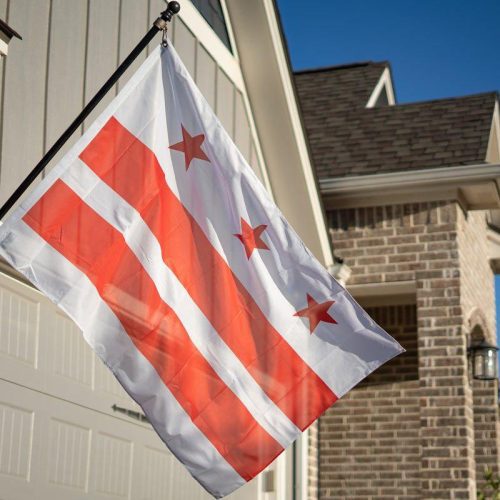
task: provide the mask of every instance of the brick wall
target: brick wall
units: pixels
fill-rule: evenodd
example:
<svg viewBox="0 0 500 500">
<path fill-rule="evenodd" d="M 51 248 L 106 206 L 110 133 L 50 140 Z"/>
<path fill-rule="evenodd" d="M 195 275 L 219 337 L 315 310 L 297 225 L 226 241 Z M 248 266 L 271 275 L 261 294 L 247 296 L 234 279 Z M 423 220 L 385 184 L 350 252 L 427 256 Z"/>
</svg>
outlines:
<svg viewBox="0 0 500 500">
<path fill-rule="evenodd" d="M 410 381 L 401 383 L 367 386 L 353 390 L 340 400 L 321 418 L 320 425 L 320 499 L 350 499 L 363 498 L 391 500 L 395 498 L 420 499 L 419 465 L 420 461 L 419 434 L 419 381 Z"/>
<path fill-rule="evenodd" d="M 329 213 L 329 221 L 336 253 L 343 258 L 353 271 L 349 284 L 378 283 L 413 280 L 416 285 L 416 303 L 418 334 L 418 357 L 413 356 L 413 363 L 418 359 L 418 386 L 411 386 L 411 391 L 418 391 L 419 467 L 414 462 L 411 470 L 419 475 L 419 498 L 475 498 L 476 484 L 476 453 L 489 461 L 496 460 L 496 425 L 492 424 L 491 390 L 488 394 L 490 401 L 482 405 L 489 408 L 488 418 L 479 409 L 473 414 L 473 395 L 468 375 L 466 335 L 470 330 L 468 316 L 472 307 L 482 307 L 492 329 L 492 276 L 487 264 L 484 218 L 483 213 L 470 213 L 466 216 L 457 203 L 446 201 L 388 206 L 337 210 Z M 374 460 L 367 447 L 352 459 L 348 458 L 346 450 L 352 453 L 363 444 L 350 441 L 352 429 L 361 432 L 356 419 L 369 419 L 363 425 L 374 425 L 378 418 L 387 418 L 378 402 L 383 390 L 397 391 L 417 382 L 395 383 L 398 371 L 389 366 L 372 376 L 370 382 L 384 385 L 367 385 L 355 390 L 342 401 L 336 404 L 320 422 L 320 497 L 372 498 L 372 492 L 356 490 L 357 470 L 367 473 L 361 454 L 368 453 L 367 461 Z M 405 498 L 416 494 L 415 477 L 405 491 L 403 483 L 408 471 L 393 464 L 395 498 Z M 368 414 L 350 413 L 363 399 L 371 404 Z M 355 467 L 348 478 L 338 465 L 343 459 Z M 474 426 L 482 414 L 485 428 L 482 435 Z M 371 467 L 369 476 L 373 488 L 380 479 Z M 494 444 L 487 448 L 487 438 L 495 433 Z M 338 423 L 345 434 L 340 435 L 333 429 Z M 404 449 L 397 449 L 404 464 Z M 402 369 L 399 380 L 404 381 L 406 375 Z M 377 490 L 377 495 L 391 494 Z M 416 408 L 409 401 L 408 408 Z M 478 445 L 475 450 L 475 433 Z"/>
<path fill-rule="evenodd" d="M 494 281 L 494 276 L 488 261 L 487 228 L 485 212 L 479 211 L 466 213 L 458 211 L 458 247 L 461 264 L 461 288 L 460 301 L 465 313 L 467 321 L 473 311 L 479 308 L 486 323 L 485 327 L 487 330 L 486 334 L 490 342 L 496 342 L 496 335 Z M 467 329 L 475 325 L 464 324 Z"/>
<path fill-rule="evenodd" d="M 473 407 L 475 438 L 475 448 L 476 468 L 477 486 L 480 490 L 485 484 L 484 477 L 484 472 L 486 468 L 491 468 L 494 472 L 498 474 L 499 468 L 499 460 L 498 425 L 499 419 L 497 390 L 490 381 L 483 381 L 473 380 Z"/>
<path fill-rule="evenodd" d="M 493 274 L 488 262 L 488 252 L 485 244 L 487 227 L 485 212 L 458 212 L 458 239 L 461 268 L 461 286 L 460 301 L 465 314 L 465 321 L 464 328 L 467 332 L 474 331 L 475 340 L 480 340 L 481 336 L 490 342 L 496 343 L 495 307 L 494 284 Z M 484 471 L 487 466 L 498 473 L 499 465 L 498 399 L 498 384 L 494 382 L 472 380 L 476 475 L 477 487 L 481 488 L 484 484 Z"/>
<path fill-rule="evenodd" d="M 414 380 L 418 380 L 418 355 L 417 322 L 416 308 L 414 304 L 388 307 L 366 307 L 365 310 L 376 323 L 380 325 L 391 335 L 405 348 L 406 352 L 403 354 L 394 358 L 383 365 L 364 380 L 360 385 L 379 384 Z"/>
<path fill-rule="evenodd" d="M 398 281 L 415 280 L 419 271 L 428 272 L 427 277 L 438 277 L 443 267 L 458 269 L 458 258 L 456 218 L 456 204 L 443 202 L 426 203 L 336 210 L 328 213 L 329 225 L 336 254 L 344 258 L 353 272 L 348 284 L 380 283 Z"/>
<path fill-rule="evenodd" d="M 417 322 L 415 304 L 383 307 L 372 307 L 366 309 L 373 319 L 398 340 L 408 351 L 386 364 L 367 378 L 359 387 L 349 393 L 332 407 L 320 421 L 321 436 L 320 445 L 320 498 L 419 498 L 420 486 L 419 472 L 420 464 L 417 329 Z"/>
</svg>

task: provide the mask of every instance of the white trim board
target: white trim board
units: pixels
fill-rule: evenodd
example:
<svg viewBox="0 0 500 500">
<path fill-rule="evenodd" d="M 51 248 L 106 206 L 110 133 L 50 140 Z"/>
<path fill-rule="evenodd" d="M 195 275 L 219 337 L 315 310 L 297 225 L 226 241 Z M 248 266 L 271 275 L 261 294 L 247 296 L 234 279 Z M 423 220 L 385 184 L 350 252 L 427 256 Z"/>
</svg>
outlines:
<svg viewBox="0 0 500 500">
<path fill-rule="evenodd" d="M 495 103 L 491 126 L 490 131 L 490 135 L 488 144 L 487 149 L 486 159 L 491 162 L 500 161 L 500 126 L 499 109 L 498 100 Z"/>
<path fill-rule="evenodd" d="M 231 0 L 226 3 L 239 44 L 242 70 L 249 98 L 251 103 L 261 103 L 259 107 L 254 106 L 254 116 L 259 133 L 261 146 L 266 162 L 270 167 L 268 171 L 275 198 L 282 211 L 316 257 L 326 266 L 333 263 L 330 242 L 326 227 L 321 199 L 311 162 L 296 98 L 295 91 L 285 51 L 273 0 L 260 0 L 256 2 L 245 0 Z"/>
<path fill-rule="evenodd" d="M 386 92 L 388 103 L 391 107 L 396 104 L 394 92 L 393 85 L 390 72 L 389 67 L 386 67 L 383 72 L 372 93 L 366 105 L 366 108 L 373 108 L 378 100 L 383 90 L 387 91 Z"/>
<path fill-rule="evenodd" d="M 420 201 L 429 201 L 441 199 L 458 199 L 467 209 L 488 209 L 500 207 L 500 164 L 479 164 L 441 168 L 433 168 L 422 170 L 410 170 L 379 174 L 324 179 L 320 181 L 321 193 L 325 196 L 327 205 L 332 208 L 341 207 L 357 207 Z"/>
</svg>

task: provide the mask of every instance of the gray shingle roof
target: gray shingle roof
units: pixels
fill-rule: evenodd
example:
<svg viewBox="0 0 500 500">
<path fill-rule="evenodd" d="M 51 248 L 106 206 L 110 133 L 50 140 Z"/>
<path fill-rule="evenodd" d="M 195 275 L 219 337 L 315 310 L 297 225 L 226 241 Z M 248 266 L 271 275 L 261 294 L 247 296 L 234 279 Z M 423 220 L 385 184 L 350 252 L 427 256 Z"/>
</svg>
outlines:
<svg viewBox="0 0 500 500">
<path fill-rule="evenodd" d="M 388 66 L 387 62 L 365 62 L 296 72 L 295 76 L 300 94 L 303 111 L 308 115 L 323 114 L 326 106 L 332 113 L 342 112 L 343 113 L 352 109 L 365 106 L 384 70 Z"/>
<path fill-rule="evenodd" d="M 296 77 L 297 89 L 316 170 L 320 178 L 371 174 L 482 163 L 485 161 L 493 110 L 498 95 L 494 92 L 461 97 L 408 104 L 365 109 L 366 103 L 387 63 L 366 63 L 362 65 L 298 73 Z"/>
</svg>

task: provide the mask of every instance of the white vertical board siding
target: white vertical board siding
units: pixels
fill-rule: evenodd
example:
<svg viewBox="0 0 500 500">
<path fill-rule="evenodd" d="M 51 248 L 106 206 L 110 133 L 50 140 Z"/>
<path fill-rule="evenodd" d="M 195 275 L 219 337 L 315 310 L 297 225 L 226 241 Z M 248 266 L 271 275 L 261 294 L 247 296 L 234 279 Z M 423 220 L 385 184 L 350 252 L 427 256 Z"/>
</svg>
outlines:
<svg viewBox="0 0 500 500">
<path fill-rule="evenodd" d="M 144 35 L 149 28 L 150 22 L 148 18 L 148 0 L 121 0 L 120 6 L 119 47 L 118 62 L 121 63 Z M 135 71 L 146 58 L 146 51 L 143 51 L 138 57 L 118 83 L 118 89 L 121 89 Z"/>
<path fill-rule="evenodd" d="M 88 0 L 73 0 L 71 5 L 72 9 L 71 17 L 79 22 L 68 22 L 67 0 L 52 0 L 50 25 L 58 28 L 51 30 L 49 37 L 49 46 L 47 66 L 47 85 L 45 151 L 52 146 L 81 110 L 84 99 L 84 82 L 82 76 L 85 67 L 87 14 L 88 6 Z M 53 164 L 59 160 L 81 134 L 76 133 L 70 142 L 65 146 L 52 163 Z"/>
<path fill-rule="evenodd" d="M 50 0 L 12 0 L 9 6 L 8 23 L 23 33 L 23 41 L 13 40 L 9 46 L 9 53 L 5 65 L 5 81 L 4 94 L 1 166 L 0 179 L 0 203 L 4 202 L 40 158 L 44 151 L 46 74 Z"/>
<path fill-rule="evenodd" d="M 195 78 L 196 66 L 196 48 L 197 42 L 195 37 L 191 31 L 186 26 L 184 22 L 179 18 L 176 22 L 175 32 L 173 39 L 175 47 L 188 71 L 193 78 Z"/>
<path fill-rule="evenodd" d="M 121 0 L 89 0 L 87 54 L 85 84 L 85 104 L 91 99 L 116 68 L 118 64 L 119 6 Z M 116 89 L 112 89 L 85 121 L 84 130 L 92 123 L 116 94 Z"/>
<path fill-rule="evenodd" d="M 236 91 L 235 96 L 235 133 L 234 139 L 237 146 L 247 161 L 248 163 L 250 160 L 250 145 L 251 137 L 250 128 L 244 102 L 243 94 L 239 91 Z"/>
<path fill-rule="evenodd" d="M 258 157 L 255 144 L 252 142 L 250 152 L 250 156 L 249 163 L 261 182 L 265 182 L 262 175 L 262 171 L 260 166 Z"/>
<path fill-rule="evenodd" d="M 147 13 L 147 26 L 145 29 L 144 34 L 150 28 L 161 12 L 165 10 L 167 4 L 162 0 L 148 0 L 147 5 L 148 10 Z M 161 33 L 151 41 L 148 45 L 146 49 L 147 56 L 160 42 Z M 174 30 L 174 25 L 176 21 L 175 17 L 168 27 L 168 31 L 170 38 Z"/>
<path fill-rule="evenodd" d="M 215 109 L 216 77 L 217 67 L 215 61 L 201 44 L 199 43 L 197 53 L 196 82 L 201 91 L 212 109 Z"/>
<path fill-rule="evenodd" d="M 216 113 L 222 124 L 230 136 L 234 139 L 234 97 L 235 89 L 233 84 L 223 70 L 219 68 L 217 76 Z"/>
</svg>

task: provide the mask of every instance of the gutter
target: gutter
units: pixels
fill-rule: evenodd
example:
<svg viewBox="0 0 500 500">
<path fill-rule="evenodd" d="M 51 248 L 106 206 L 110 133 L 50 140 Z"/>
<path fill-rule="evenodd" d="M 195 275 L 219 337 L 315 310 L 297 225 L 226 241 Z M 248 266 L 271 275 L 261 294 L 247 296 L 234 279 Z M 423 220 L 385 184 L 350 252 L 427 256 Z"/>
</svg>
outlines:
<svg viewBox="0 0 500 500">
<path fill-rule="evenodd" d="M 400 192 L 417 187 L 433 186 L 446 184 L 447 187 L 488 182 L 496 182 L 497 188 L 500 181 L 500 164 L 486 164 L 482 164 L 440 168 L 431 168 L 420 170 L 403 171 L 390 173 L 347 177 L 329 178 L 320 180 L 320 189 L 322 194 L 329 195 L 337 195 L 360 194 L 370 192 L 376 192 L 382 189 L 387 190 L 393 189 Z"/>
</svg>

